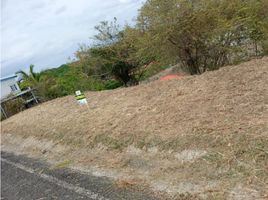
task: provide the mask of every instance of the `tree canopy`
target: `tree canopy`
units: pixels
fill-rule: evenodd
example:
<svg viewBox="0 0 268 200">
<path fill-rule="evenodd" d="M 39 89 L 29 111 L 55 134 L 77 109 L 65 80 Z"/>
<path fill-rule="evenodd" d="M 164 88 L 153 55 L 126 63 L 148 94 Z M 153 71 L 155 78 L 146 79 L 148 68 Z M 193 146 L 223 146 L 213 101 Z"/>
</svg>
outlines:
<svg viewBox="0 0 268 200">
<path fill-rule="evenodd" d="M 42 94 L 49 99 L 73 93 L 76 89 L 87 90 L 94 90 L 111 89 L 122 86 L 129 86 L 138 84 L 142 80 L 157 73 L 167 66 L 178 64 L 183 69 L 191 75 L 200 74 L 210 70 L 215 70 L 225 65 L 235 63 L 268 53 L 268 0 L 262 0 L 151 0 L 147 0 L 140 9 L 134 25 L 119 25 L 116 18 L 111 21 L 102 21 L 95 26 L 96 34 L 92 37 L 93 45 L 82 44 L 79 49 L 75 52 L 76 60 L 57 69 L 48 70 L 38 73 L 34 72 L 34 65 L 30 66 L 29 73 L 21 72 L 28 85 L 38 87 Z"/>
<path fill-rule="evenodd" d="M 264 11 L 264 4 L 267 8 L 267 2 L 263 1 L 247 0 L 236 0 L 232 1 L 224 0 L 219 1 L 211 0 L 172 0 L 168 1 L 162 0 L 148 0 L 141 9 L 138 17 L 137 28 L 145 31 L 150 35 L 152 51 L 156 53 L 159 57 L 172 63 L 181 62 L 183 66 L 187 67 L 188 71 L 192 74 L 200 74 L 208 70 L 217 69 L 240 56 L 241 58 L 243 53 L 248 52 L 247 45 L 253 44 L 257 47 L 264 39 L 267 32 L 267 12 Z M 258 50 L 254 53 L 259 54 Z"/>
</svg>

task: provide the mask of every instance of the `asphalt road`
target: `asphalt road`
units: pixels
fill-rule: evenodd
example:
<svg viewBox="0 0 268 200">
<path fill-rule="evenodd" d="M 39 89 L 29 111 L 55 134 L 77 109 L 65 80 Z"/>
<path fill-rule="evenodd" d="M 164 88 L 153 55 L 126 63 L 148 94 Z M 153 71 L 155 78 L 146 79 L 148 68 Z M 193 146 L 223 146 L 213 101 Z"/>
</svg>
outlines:
<svg viewBox="0 0 268 200">
<path fill-rule="evenodd" d="M 123 199 L 148 200 L 163 199 L 149 191 L 147 191 L 137 186 L 129 188 L 118 188 L 110 179 L 103 177 L 97 177 L 68 169 L 53 169 L 46 163 L 28 158 L 24 156 L 18 156 L 5 152 L 1 152 L 1 200 L 53 200 L 51 199 L 76 200 L 84 199 L 93 200 L 111 200 L 115 199 L 118 200 Z"/>
</svg>

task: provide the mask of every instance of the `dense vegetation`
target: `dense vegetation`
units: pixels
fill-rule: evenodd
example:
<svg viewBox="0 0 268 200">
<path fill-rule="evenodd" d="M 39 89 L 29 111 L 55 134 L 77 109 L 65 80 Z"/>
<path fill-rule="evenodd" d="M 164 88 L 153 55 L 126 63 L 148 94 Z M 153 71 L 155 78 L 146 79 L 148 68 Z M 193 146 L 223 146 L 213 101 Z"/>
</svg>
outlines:
<svg viewBox="0 0 268 200">
<path fill-rule="evenodd" d="M 41 95 L 46 99 L 50 99 L 70 94 L 77 90 L 94 90 L 113 89 L 117 87 L 136 85 L 141 80 L 163 69 L 163 67 L 179 63 L 182 68 L 190 74 L 200 74 L 206 71 L 217 69 L 227 64 L 231 64 L 246 60 L 254 56 L 260 56 L 268 52 L 268 0 L 219 0 L 147 0 L 141 8 L 134 26 L 127 26 L 122 27 L 118 25 L 116 18 L 111 22 L 104 21 L 95 27 L 97 33 L 93 38 L 94 44 L 89 46 L 85 44 L 80 46 L 76 53 L 77 60 L 72 63 L 38 73 L 33 73 L 33 67 L 30 67 L 30 74 L 22 73 L 26 82 L 21 85 L 36 87 Z"/>
<path fill-rule="evenodd" d="M 30 86 L 37 89 L 38 96 L 42 101 L 47 100 L 67 95 L 72 94 L 77 90 L 83 90 L 81 91 L 91 90 L 95 90 L 95 91 L 107 89 L 113 89 L 121 86 L 120 82 L 113 80 L 101 80 L 93 78 L 86 77 L 82 72 L 81 68 L 72 66 L 74 64 L 65 64 L 59 67 L 47 70 L 37 73 L 32 70 L 31 69 L 29 74 L 22 72 L 18 73 L 23 73 L 24 81 L 19 85 L 23 89 Z M 40 77 L 38 81 L 33 78 L 37 76 Z"/>
</svg>

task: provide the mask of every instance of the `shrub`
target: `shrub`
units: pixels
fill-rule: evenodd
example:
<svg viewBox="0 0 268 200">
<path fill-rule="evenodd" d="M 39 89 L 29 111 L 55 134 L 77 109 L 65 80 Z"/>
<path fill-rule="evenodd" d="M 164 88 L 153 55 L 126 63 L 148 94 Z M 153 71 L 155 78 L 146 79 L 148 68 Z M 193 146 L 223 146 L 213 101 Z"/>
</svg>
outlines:
<svg viewBox="0 0 268 200">
<path fill-rule="evenodd" d="M 1 103 L 2 108 L 3 108 L 7 116 L 8 117 L 9 117 L 19 112 L 23 111 L 26 107 L 25 108 L 25 103 L 23 99 L 21 98 L 17 98 L 15 99 L 9 100 Z M 4 118 L 3 113 L 1 113 L 1 121 Z"/>
</svg>

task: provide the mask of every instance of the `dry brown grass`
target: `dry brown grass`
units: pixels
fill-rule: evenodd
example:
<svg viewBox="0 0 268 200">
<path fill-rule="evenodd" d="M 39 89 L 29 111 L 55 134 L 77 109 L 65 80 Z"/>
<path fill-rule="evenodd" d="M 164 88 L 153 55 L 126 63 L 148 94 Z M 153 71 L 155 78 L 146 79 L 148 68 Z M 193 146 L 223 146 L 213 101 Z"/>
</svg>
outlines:
<svg viewBox="0 0 268 200">
<path fill-rule="evenodd" d="M 90 109 L 78 106 L 73 96 L 56 99 L 20 113 L 2 122 L 2 142 L 4 146 L 15 145 L 21 151 L 25 150 L 25 144 L 15 144 L 15 137 L 23 143 L 27 138 L 32 137 L 38 140 L 52 141 L 57 146 L 61 145 L 67 148 L 63 152 L 57 151 L 59 158 L 74 160 L 82 166 L 96 166 L 100 169 L 107 169 L 121 172 L 126 175 L 141 178 L 151 184 L 153 188 L 171 193 L 186 193 L 190 191 L 194 194 L 202 195 L 209 199 L 239 199 L 239 192 L 234 192 L 238 196 L 229 196 L 238 187 L 250 188 L 263 199 L 267 195 L 268 173 L 268 114 L 267 110 L 268 96 L 268 57 L 251 61 L 235 66 L 230 66 L 198 76 L 193 76 L 167 81 L 156 81 L 147 84 L 129 88 L 118 89 L 113 91 L 93 92 L 86 93 Z M 55 157 L 54 147 L 50 146 L 47 154 Z M 188 155 L 193 159 L 179 160 Z"/>
</svg>

